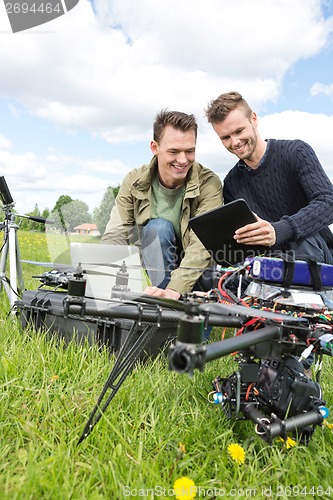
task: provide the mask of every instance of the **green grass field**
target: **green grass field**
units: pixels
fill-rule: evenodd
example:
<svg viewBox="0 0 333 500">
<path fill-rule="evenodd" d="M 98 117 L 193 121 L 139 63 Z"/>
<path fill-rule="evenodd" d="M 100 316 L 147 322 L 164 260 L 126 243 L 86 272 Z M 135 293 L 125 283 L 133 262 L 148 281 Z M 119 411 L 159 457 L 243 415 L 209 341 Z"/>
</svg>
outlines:
<svg viewBox="0 0 333 500">
<path fill-rule="evenodd" d="M 94 346 L 71 343 L 66 347 L 46 337 L 45 333 L 21 329 L 18 319 L 10 313 L 6 297 L 2 293 L 0 359 L 1 394 L 0 413 L 0 499 L 72 499 L 175 498 L 194 498 L 183 490 L 174 490 L 175 480 L 187 476 L 196 486 L 196 498 L 333 498 L 332 464 L 333 432 L 329 426 L 318 427 L 307 447 L 299 445 L 289 447 L 277 439 L 271 447 L 258 437 L 251 422 L 235 422 L 227 420 L 220 408 L 208 402 L 212 379 L 217 375 L 228 376 L 237 366 L 230 356 L 207 364 L 203 373 L 195 373 L 193 378 L 168 371 L 166 357 L 161 355 L 153 361 L 139 365 L 126 380 L 101 420 L 87 439 L 78 446 L 77 442 L 115 361 L 107 351 Z M 40 233 L 19 233 L 21 259 L 45 261 L 49 259 L 44 235 Z M 333 360 L 325 357 L 321 384 L 329 407 L 333 406 Z M 30 276 L 43 272 L 36 266 L 23 264 L 26 288 L 36 289 L 40 283 Z M 245 453 L 243 464 L 229 456 L 228 447 L 233 444 L 241 445 Z M 216 328 L 212 336 L 217 339 L 220 332 Z"/>
</svg>

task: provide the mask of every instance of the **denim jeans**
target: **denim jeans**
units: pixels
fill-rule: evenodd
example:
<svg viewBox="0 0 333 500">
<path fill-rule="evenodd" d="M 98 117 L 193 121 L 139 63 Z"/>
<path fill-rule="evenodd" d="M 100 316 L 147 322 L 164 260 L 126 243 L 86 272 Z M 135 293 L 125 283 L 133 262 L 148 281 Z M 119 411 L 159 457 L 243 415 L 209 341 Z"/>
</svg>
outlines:
<svg viewBox="0 0 333 500">
<path fill-rule="evenodd" d="M 165 289 L 170 281 L 171 273 L 179 264 L 181 251 L 181 246 L 177 240 L 173 225 L 168 220 L 157 218 L 149 221 L 142 229 L 141 239 L 142 247 L 142 254 L 145 267 L 152 284 L 154 286 Z"/>
<path fill-rule="evenodd" d="M 286 252 L 290 252 L 296 260 L 297 259 L 301 260 L 305 258 L 303 257 L 311 258 L 320 263 L 333 264 L 333 259 L 332 254 L 325 241 L 320 234 L 317 234 L 301 239 L 295 242 L 288 242 L 286 245 Z"/>
<path fill-rule="evenodd" d="M 170 281 L 171 275 L 171 271 L 178 267 L 181 260 L 182 247 L 176 236 L 172 223 L 167 220 L 160 218 L 156 218 L 149 221 L 142 229 L 141 235 L 142 255 L 146 270 L 153 286 L 165 289 Z M 193 290 L 209 291 L 213 286 L 213 272 L 206 270 L 194 285 Z M 212 327 L 206 327 L 204 334 L 204 339 L 208 338 Z"/>
<path fill-rule="evenodd" d="M 142 229 L 141 235 L 142 253 L 144 264 L 152 285 L 164 289 L 167 287 L 171 277 L 171 272 L 179 266 L 182 256 L 182 248 L 181 244 L 177 239 L 172 223 L 167 220 L 160 218 L 156 218 L 149 221 Z M 194 286 L 193 290 L 209 291 L 213 286 L 213 268 L 205 270 Z"/>
</svg>

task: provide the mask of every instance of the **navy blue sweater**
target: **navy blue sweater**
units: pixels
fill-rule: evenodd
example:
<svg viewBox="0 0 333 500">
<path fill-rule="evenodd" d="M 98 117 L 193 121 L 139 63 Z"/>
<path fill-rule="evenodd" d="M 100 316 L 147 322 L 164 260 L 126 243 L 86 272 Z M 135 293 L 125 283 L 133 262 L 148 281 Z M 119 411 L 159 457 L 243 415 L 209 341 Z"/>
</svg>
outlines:
<svg viewBox="0 0 333 500">
<path fill-rule="evenodd" d="M 264 156 L 257 169 L 250 169 L 240 160 L 225 177 L 223 191 L 225 204 L 237 198 L 244 198 L 252 209 L 259 217 L 268 221 L 274 226 L 277 238 L 276 246 L 280 246 L 287 241 L 294 241 L 319 232 L 331 247 L 333 243 L 333 235 L 327 226 L 333 222 L 333 185 L 324 171 L 313 149 L 307 144 L 300 140 L 282 140 L 270 139 Z"/>
</svg>

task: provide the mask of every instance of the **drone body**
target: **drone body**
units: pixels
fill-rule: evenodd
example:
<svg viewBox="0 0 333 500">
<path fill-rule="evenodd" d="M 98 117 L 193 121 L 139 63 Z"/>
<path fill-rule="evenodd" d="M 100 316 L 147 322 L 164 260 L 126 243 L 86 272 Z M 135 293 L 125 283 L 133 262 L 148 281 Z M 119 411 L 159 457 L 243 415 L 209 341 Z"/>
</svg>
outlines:
<svg viewBox="0 0 333 500">
<path fill-rule="evenodd" d="M 192 373 L 195 368 L 203 370 L 205 363 L 232 353 L 239 367 L 229 376 L 216 376 L 212 383 L 213 389 L 209 394 L 209 400 L 220 406 L 227 417 L 239 420 L 245 419 L 254 421 L 256 433 L 271 444 L 276 436 L 285 439 L 290 435 L 307 444 L 315 429 L 329 415 L 319 382 L 321 362 L 323 355 L 333 356 L 333 320 L 331 288 L 294 285 L 285 288 L 282 278 L 275 284 L 273 280 L 253 279 L 253 266 L 251 262 L 241 268 L 242 276 L 237 269 L 223 273 L 217 288 L 212 295 L 220 297 L 221 304 L 204 305 L 198 308 L 197 313 L 210 311 L 216 313 L 219 306 L 225 311 L 229 310 L 243 318 L 242 326 L 238 328 L 234 336 L 205 346 L 200 345 L 197 339 L 192 342 L 180 331 L 175 345 L 170 348 L 169 367 L 181 373 Z M 245 280 L 248 284 L 241 298 L 233 294 L 235 278 Z M 325 274 L 331 280 L 333 268 L 324 266 Z M 265 271 L 271 278 L 273 267 L 270 261 Z M 281 278 L 281 269 L 284 263 L 279 262 L 279 267 L 273 272 Z M 296 273 L 297 279 L 305 279 Z"/>
<path fill-rule="evenodd" d="M 127 374 L 163 327 L 169 325 L 167 341 L 174 340 L 169 349 L 169 368 L 178 372 L 191 374 L 195 368 L 203 371 L 205 363 L 236 352 L 237 369 L 229 376 L 217 376 L 213 381 L 213 389 L 211 396 L 229 418 L 253 420 L 257 434 L 271 444 L 278 435 L 285 439 L 290 434 L 307 443 L 316 428 L 329 413 L 319 384 L 321 360 L 323 354 L 333 356 L 333 304 L 331 287 L 318 285 L 321 278 L 330 280 L 333 275 L 332 269 L 326 267 L 320 270 L 319 280 L 310 273 L 305 280 L 313 285 L 297 285 L 292 280 L 301 276 L 298 264 L 294 265 L 295 273 L 281 274 L 281 261 L 276 271 L 271 261 L 260 260 L 260 279 L 253 276 L 258 270 L 258 259 L 254 262 L 248 261 L 238 268 L 221 270 L 217 287 L 203 297 L 192 294 L 186 295 L 182 301 L 169 301 L 131 292 L 127 286 L 128 271 L 125 267 L 117 270 L 118 279 L 109 300 L 93 302 L 85 297 L 76 297 L 76 287 L 67 287 L 79 277 L 70 270 L 55 270 L 44 274 L 41 280 L 44 286 L 68 290 L 60 293 L 45 291 L 27 292 L 18 306 L 34 321 L 41 316 L 42 310 L 45 319 L 60 323 L 60 330 L 65 331 L 74 320 L 82 324 L 92 323 L 96 325 L 116 323 L 129 319 L 132 325 L 123 344 L 118 344 L 118 357 Z M 120 386 L 113 382 L 122 372 L 116 364 L 103 388 L 101 399 L 110 388 L 113 392 L 103 407 L 98 401 L 80 440 L 89 434 Z M 203 341 L 203 331 L 207 325 L 236 328 L 236 335 L 207 345 Z M 240 281 L 247 285 L 241 296 L 235 294 L 235 290 L 243 290 Z M 309 366 L 314 369 L 313 379 L 308 374 Z M 278 284 L 271 279 L 279 273 Z"/>
</svg>

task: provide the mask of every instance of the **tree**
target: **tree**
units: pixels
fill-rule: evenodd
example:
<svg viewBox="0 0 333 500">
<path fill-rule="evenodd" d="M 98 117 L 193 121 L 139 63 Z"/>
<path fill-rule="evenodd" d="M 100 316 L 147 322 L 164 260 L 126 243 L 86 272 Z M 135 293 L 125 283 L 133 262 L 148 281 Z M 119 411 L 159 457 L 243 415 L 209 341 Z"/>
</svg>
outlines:
<svg viewBox="0 0 333 500">
<path fill-rule="evenodd" d="M 53 212 L 55 212 L 62 208 L 62 206 L 73 201 L 73 199 L 68 195 L 61 195 L 58 199 L 52 211 Z"/>
<path fill-rule="evenodd" d="M 30 218 L 22 218 L 20 224 L 20 229 L 24 230 L 25 231 L 37 231 L 44 232 L 45 230 L 45 226 L 43 223 L 33 222 L 35 221 L 28 219 Z M 35 204 L 35 207 L 33 211 L 26 214 L 25 215 L 29 217 L 30 216 L 34 216 L 39 217 L 41 216 L 40 211 L 37 204 Z"/>
<path fill-rule="evenodd" d="M 84 202 L 79 200 L 72 200 L 72 198 L 68 196 L 63 195 L 59 197 L 59 198 L 51 214 L 51 219 L 53 219 L 55 227 L 62 232 L 72 232 L 76 226 L 80 225 L 84 223 L 90 223 L 92 219 L 90 214 L 88 205 Z"/>
<path fill-rule="evenodd" d="M 120 184 L 116 187 L 108 186 L 108 187 L 104 195 L 99 207 L 94 209 L 93 216 L 93 220 L 97 226 L 98 230 L 99 230 L 100 234 L 104 234 L 106 226 L 108 222 L 110 217 L 110 213 L 115 203 L 115 199 L 120 189 Z"/>
<path fill-rule="evenodd" d="M 46 219 L 50 218 L 50 212 L 48 208 L 45 208 L 42 213 L 41 216 L 45 218 Z"/>
<path fill-rule="evenodd" d="M 69 229 L 64 218 L 62 208 L 67 204 L 72 202 L 73 201 L 71 197 L 67 195 L 61 195 L 58 199 L 51 213 L 51 218 L 54 222 L 52 226 L 62 232 L 67 232 L 70 230 Z"/>
</svg>

